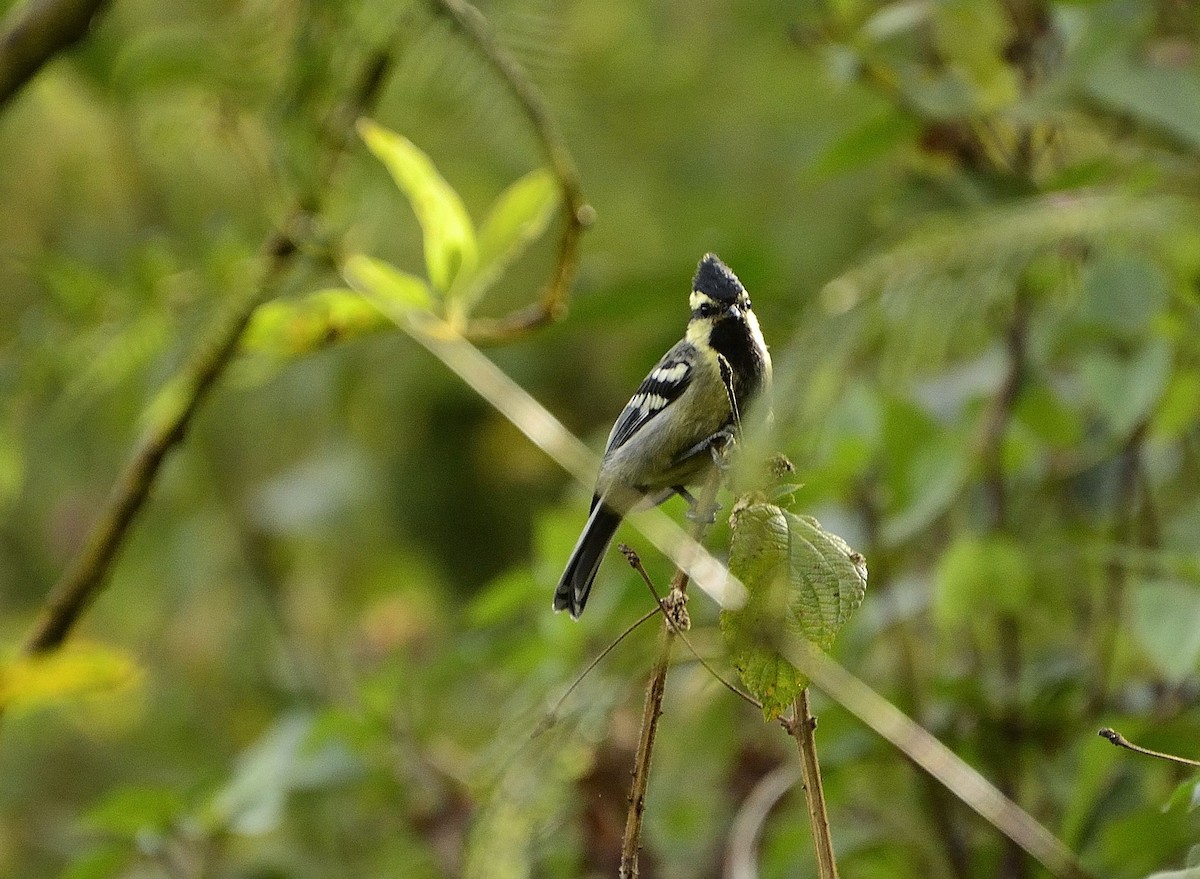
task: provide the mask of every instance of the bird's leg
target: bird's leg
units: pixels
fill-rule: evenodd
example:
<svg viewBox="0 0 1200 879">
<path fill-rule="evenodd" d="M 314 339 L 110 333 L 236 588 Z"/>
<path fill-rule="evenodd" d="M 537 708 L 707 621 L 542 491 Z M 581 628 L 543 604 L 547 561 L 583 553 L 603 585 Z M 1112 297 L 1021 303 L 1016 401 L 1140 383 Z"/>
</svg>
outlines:
<svg viewBox="0 0 1200 879">
<path fill-rule="evenodd" d="M 736 435 L 733 426 L 727 426 L 710 437 L 706 441 L 715 466 L 724 474 L 729 468 L 730 464 L 730 451 L 736 443 Z"/>
<path fill-rule="evenodd" d="M 711 525 L 716 522 L 716 514 L 720 507 L 714 503 L 712 507 L 706 511 L 699 510 L 699 501 L 682 485 L 674 486 L 673 490 L 689 504 L 689 508 L 685 515 L 689 521 Z"/>
</svg>

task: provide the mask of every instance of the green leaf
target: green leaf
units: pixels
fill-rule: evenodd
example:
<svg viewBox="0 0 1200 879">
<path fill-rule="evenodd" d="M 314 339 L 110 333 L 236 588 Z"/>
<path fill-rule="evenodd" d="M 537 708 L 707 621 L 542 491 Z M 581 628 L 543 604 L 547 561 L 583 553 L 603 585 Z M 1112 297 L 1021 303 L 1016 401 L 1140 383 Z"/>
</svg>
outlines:
<svg viewBox="0 0 1200 879">
<path fill-rule="evenodd" d="M 358 774 L 358 764 L 338 742 L 326 742 L 317 747 L 312 744 L 313 717 L 303 714 L 291 714 L 283 717 L 240 756 L 232 780 L 215 795 L 208 807 L 208 822 L 246 836 L 268 833 L 280 824 L 288 796 L 292 791 L 332 786 Z"/>
<path fill-rule="evenodd" d="M 356 254 L 349 257 L 342 266 L 341 272 L 348 285 L 359 293 L 380 298 L 401 310 L 430 311 L 434 304 L 433 295 L 425 281 L 384 261 L 360 254 Z"/>
<path fill-rule="evenodd" d="M 132 839 L 140 833 L 147 830 L 162 833 L 169 829 L 178 816 L 182 814 L 186 806 L 182 793 L 166 788 L 137 787 L 123 787 L 114 791 L 85 815 L 83 820 L 91 828 L 125 838 Z"/>
<path fill-rule="evenodd" d="M 1082 357 L 1080 372 L 1090 400 L 1107 420 L 1113 433 L 1119 437 L 1127 436 L 1153 409 L 1164 393 L 1171 372 L 1172 354 L 1171 346 L 1165 340 L 1156 339 L 1144 346 L 1136 355 L 1129 357 L 1097 353 Z"/>
<path fill-rule="evenodd" d="M 124 843 L 110 843 L 94 850 L 81 857 L 76 857 L 68 867 L 59 875 L 59 879 L 108 879 L 122 875 L 131 857 L 128 846 Z"/>
<path fill-rule="evenodd" d="M 1200 807 L 1200 775 L 1186 780 L 1179 784 L 1163 807 L 1163 811 L 1166 812 L 1176 808 L 1183 807 L 1188 813 Z"/>
<path fill-rule="evenodd" d="M 343 288 L 329 288 L 295 300 L 278 300 L 266 303 L 256 309 L 242 340 L 243 350 L 268 353 L 283 357 L 291 357 L 310 352 L 331 343 L 357 337 L 392 326 L 376 306 L 354 290 Z M 413 279 L 423 286 L 423 281 Z"/>
<path fill-rule="evenodd" d="M 358 121 L 358 131 L 368 148 L 385 166 L 398 186 L 408 199 L 422 227 L 427 270 L 430 280 L 437 289 L 447 291 L 460 272 L 471 273 L 477 263 L 477 248 L 474 227 L 459 195 L 440 175 L 430 158 L 407 139 L 365 118 Z"/>
<path fill-rule="evenodd" d="M 736 665 L 743 684 L 762 704 L 764 720 L 769 723 L 784 714 L 793 703 L 807 683 L 806 677 L 787 660 L 773 651 L 765 649 L 751 649 L 744 652 Z"/>
<path fill-rule="evenodd" d="M 750 593 L 748 603 L 739 611 L 722 613 L 721 628 L 746 687 L 762 702 L 766 720 L 777 718 L 804 685 L 803 677 L 776 653 L 775 644 L 784 633 L 799 634 L 826 650 L 865 595 L 867 576 L 864 560 L 839 537 L 824 530 L 814 518 L 794 515 L 772 504 L 756 503 L 735 510 L 729 569 L 743 581 Z"/>
<path fill-rule="evenodd" d="M 1181 369 L 1174 372 L 1168 385 L 1153 421 L 1154 433 L 1158 436 L 1177 440 L 1191 430 L 1200 418 L 1200 372 L 1190 369 Z"/>
<path fill-rule="evenodd" d="M 957 539 L 943 555 L 937 569 L 936 582 L 935 616 L 941 625 L 949 627 L 970 624 L 982 615 L 989 616 L 998 611 L 1016 613 L 1026 607 L 1032 595 L 1033 583 L 1029 561 L 1019 543 L 1007 536 L 995 535 L 987 537 L 964 536 Z"/>
<path fill-rule="evenodd" d="M 1106 253 L 1088 267 L 1083 279 L 1079 319 L 1085 324 L 1095 325 L 1119 336 L 1136 336 L 1145 332 L 1156 315 L 1167 305 L 1169 298 L 1168 281 L 1164 272 L 1157 264 L 1143 256 Z"/>
<path fill-rule="evenodd" d="M 1005 59 L 1006 50 L 1012 41 L 1013 26 L 1003 7 L 995 0 L 942 0 L 934 5 L 933 30 L 935 44 L 940 56 L 965 75 L 973 87 L 975 107 L 985 110 L 992 109 L 1014 102 L 1019 94 L 1019 83 L 1015 72 Z"/>
<path fill-rule="evenodd" d="M 1086 91 L 1099 102 L 1158 130 L 1166 132 L 1193 149 L 1200 148 L 1200 103 L 1195 98 L 1200 92 L 1200 78 L 1194 71 L 1137 65 L 1120 55 L 1115 54 L 1102 63 L 1095 66 L 1085 82 Z"/>
<path fill-rule="evenodd" d="M 547 169 L 537 169 L 516 181 L 497 197 L 479 231 L 479 248 L 478 271 L 472 275 L 460 274 L 460 282 L 450 294 L 456 301 L 456 306 L 465 314 L 520 256 L 528 246 L 545 232 L 559 203 L 560 195 L 555 178 Z"/>
<path fill-rule="evenodd" d="M 1179 682 L 1196 672 L 1200 659 L 1200 588 L 1190 584 L 1172 581 L 1150 581 L 1139 584 L 1132 594 L 1133 618 L 1133 634 L 1147 656 L 1171 682 Z"/>
<path fill-rule="evenodd" d="M 834 175 L 859 168 L 886 155 L 899 145 L 911 141 L 919 130 L 919 125 L 913 117 L 892 109 L 848 131 L 828 148 L 814 163 L 813 172 L 818 176 Z"/>
</svg>

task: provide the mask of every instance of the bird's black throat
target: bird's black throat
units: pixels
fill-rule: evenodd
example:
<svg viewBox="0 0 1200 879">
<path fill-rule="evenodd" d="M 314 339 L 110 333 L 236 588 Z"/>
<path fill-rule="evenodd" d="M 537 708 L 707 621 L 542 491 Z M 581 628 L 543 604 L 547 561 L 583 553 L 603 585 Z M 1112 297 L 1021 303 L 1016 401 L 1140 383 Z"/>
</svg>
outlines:
<svg viewBox="0 0 1200 879">
<path fill-rule="evenodd" d="M 744 411 L 747 406 L 761 391 L 766 368 L 763 352 L 757 344 L 748 325 L 741 319 L 727 318 L 716 322 L 712 327 L 709 338 L 709 345 L 728 362 L 733 372 L 734 393 L 739 409 Z"/>
</svg>

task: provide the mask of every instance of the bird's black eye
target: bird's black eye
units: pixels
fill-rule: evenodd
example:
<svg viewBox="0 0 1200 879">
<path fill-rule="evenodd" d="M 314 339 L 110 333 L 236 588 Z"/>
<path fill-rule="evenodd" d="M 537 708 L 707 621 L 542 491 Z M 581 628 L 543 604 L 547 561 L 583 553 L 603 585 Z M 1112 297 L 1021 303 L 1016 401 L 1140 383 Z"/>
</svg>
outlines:
<svg viewBox="0 0 1200 879">
<path fill-rule="evenodd" d="M 746 298 L 744 301 L 744 310 L 752 310 L 752 304 L 750 299 Z"/>
<path fill-rule="evenodd" d="M 712 317 L 717 311 L 716 306 L 710 303 L 702 303 L 698 309 L 698 314 L 703 318 Z"/>
</svg>

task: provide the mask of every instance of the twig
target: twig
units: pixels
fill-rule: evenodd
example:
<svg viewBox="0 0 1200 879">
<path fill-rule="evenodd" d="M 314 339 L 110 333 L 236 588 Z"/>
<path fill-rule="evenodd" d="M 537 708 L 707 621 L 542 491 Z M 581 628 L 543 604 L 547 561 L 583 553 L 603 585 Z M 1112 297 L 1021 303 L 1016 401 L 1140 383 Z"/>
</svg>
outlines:
<svg viewBox="0 0 1200 879">
<path fill-rule="evenodd" d="M 757 879 L 758 873 L 755 861 L 757 843 L 763 824 L 778 801 L 801 780 L 798 770 L 790 763 L 778 767 L 761 778 L 741 804 L 731 823 L 724 879 Z"/>
<path fill-rule="evenodd" d="M 471 41 L 507 86 L 529 120 L 558 183 L 562 200 L 563 228 L 559 244 L 557 261 L 549 283 L 536 303 L 499 318 L 474 318 L 468 324 L 462 335 L 476 344 L 489 345 L 512 341 L 558 319 L 564 314 L 571 286 L 577 270 L 579 243 L 582 233 L 594 220 L 594 210 L 583 198 L 579 174 L 572 155 L 552 115 L 537 88 L 515 59 L 500 44 L 483 14 L 465 0 L 432 0 Z"/>
<path fill-rule="evenodd" d="M 1062 879 L 1088 879 L 1091 875 L 1068 848 L 1031 815 L 1002 793 L 990 782 L 932 735 L 837 662 L 798 637 L 783 643 L 782 654 L 825 693 L 933 776 L 967 805 L 1044 866 L 1053 875 Z"/>
<path fill-rule="evenodd" d="M 1115 746 L 1148 756 L 1164 760 L 1181 765 L 1193 767 L 1200 767 L 1200 760 L 1195 760 L 1153 750 L 1132 743 L 1116 730 L 1107 727 L 1099 730 L 1098 735 L 1110 742 Z"/>
<path fill-rule="evenodd" d="M 108 5 L 108 0 L 32 0 L 12 8 L 0 28 L 0 108 L 23 88 L 48 60 L 84 37 L 94 21 Z"/>
<path fill-rule="evenodd" d="M 668 609 L 664 607 L 664 621 L 657 652 L 647 688 L 635 761 L 619 868 L 619 879 L 637 879 L 639 873 L 638 862 L 642 824 L 652 754 L 662 706 L 670 655 L 677 629 Z M 715 498 L 721 479 L 721 472 L 715 468 L 702 490 L 695 506 L 695 518 L 691 532 L 693 540 L 699 541 L 705 531 L 710 512 L 715 512 Z M 680 567 L 672 577 L 670 594 L 685 597 L 689 575 Z"/>
<path fill-rule="evenodd" d="M 676 634 L 683 642 L 691 654 L 706 671 L 729 691 L 760 711 L 763 705 L 759 700 L 734 684 L 718 672 L 696 649 L 681 627 L 675 625 L 672 614 L 669 610 L 664 599 L 659 594 L 636 551 L 624 544 L 619 544 L 618 549 L 625 557 L 631 566 L 640 576 L 650 591 L 663 614 L 664 620 L 671 624 Z"/>
<path fill-rule="evenodd" d="M 101 589 L 137 515 L 144 506 L 166 456 L 182 442 L 196 412 L 237 351 L 239 341 L 255 309 L 274 294 L 277 285 L 298 252 L 299 231 L 307 225 L 313 207 L 319 204 L 321 186 L 309 201 L 309 207 L 296 206 L 281 230 L 271 234 L 262 247 L 265 264 L 260 276 L 213 331 L 193 361 L 169 386 L 181 388 L 184 399 L 144 434 L 80 552 L 50 592 L 42 612 L 23 643 L 22 652 L 26 655 L 43 653 L 57 648 Z M 391 56 L 375 55 L 368 60 L 346 102 L 354 112 L 345 114 L 354 119 L 378 97 Z M 332 158 L 343 154 L 350 140 L 349 128 L 341 128 L 328 148 Z M 326 165 L 328 176 L 334 173 L 338 162 L 332 159 Z"/>
<path fill-rule="evenodd" d="M 784 727 L 796 741 L 800 756 L 802 784 L 808 809 L 818 870 L 818 879 L 838 879 L 838 872 L 833 847 L 825 799 L 814 737 L 816 722 L 810 711 L 807 688 L 803 688 L 795 701 L 793 718 L 783 723 Z"/>
<path fill-rule="evenodd" d="M 660 608 L 654 608 L 647 612 L 641 617 L 630 625 L 600 653 L 587 666 L 576 678 L 537 725 L 531 734 L 530 738 L 536 738 L 553 727 L 557 722 L 558 711 L 566 700 L 594 668 L 626 638 L 644 623 L 660 612 Z"/>
</svg>

